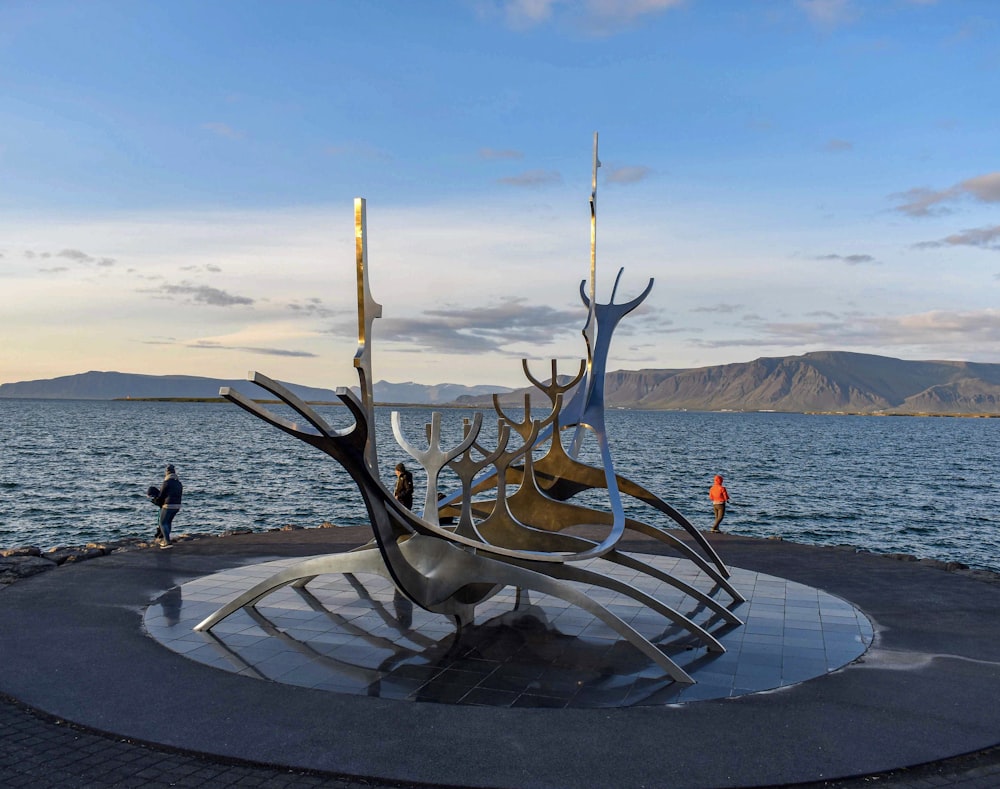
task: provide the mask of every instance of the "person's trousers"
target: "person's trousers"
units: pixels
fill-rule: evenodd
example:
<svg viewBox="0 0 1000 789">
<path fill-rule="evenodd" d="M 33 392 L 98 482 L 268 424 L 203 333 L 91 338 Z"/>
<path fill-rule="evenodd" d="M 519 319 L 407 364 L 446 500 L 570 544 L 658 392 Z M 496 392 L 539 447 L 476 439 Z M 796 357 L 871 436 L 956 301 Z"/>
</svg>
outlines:
<svg viewBox="0 0 1000 789">
<path fill-rule="evenodd" d="M 179 510 L 173 508 L 161 507 L 159 517 L 159 522 L 158 526 L 160 535 L 165 541 L 169 542 L 173 519 Z"/>
<path fill-rule="evenodd" d="M 713 507 L 715 515 L 715 520 L 712 527 L 712 531 L 717 531 L 724 517 L 726 508 L 724 502 L 720 502 L 718 503 L 714 503 Z"/>
</svg>

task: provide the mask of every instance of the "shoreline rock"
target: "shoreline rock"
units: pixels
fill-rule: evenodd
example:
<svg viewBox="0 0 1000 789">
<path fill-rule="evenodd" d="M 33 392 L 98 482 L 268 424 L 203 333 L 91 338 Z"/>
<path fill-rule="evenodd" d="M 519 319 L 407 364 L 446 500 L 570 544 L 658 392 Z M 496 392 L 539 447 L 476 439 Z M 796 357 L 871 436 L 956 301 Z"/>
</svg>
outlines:
<svg viewBox="0 0 1000 789">
<path fill-rule="evenodd" d="M 24 578 L 54 569 L 65 564 L 72 564 L 119 552 L 160 548 L 154 540 L 137 537 L 128 537 L 117 540 L 98 543 L 92 542 L 76 546 L 58 546 L 45 550 L 33 545 L 23 545 L 0 550 L 0 589 Z M 233 528 L 219 534 L 185 533 L 174 536 L 172 541 L 176 544 L 196 540 L 255 533 L 251 528 Z M 268 530 L 268 532 L 290 531 L 308 528 L 291 524 Z M 316 527 L 320 529 L 337 528 L 335 524 L 325 521 Z"/>
</svg>

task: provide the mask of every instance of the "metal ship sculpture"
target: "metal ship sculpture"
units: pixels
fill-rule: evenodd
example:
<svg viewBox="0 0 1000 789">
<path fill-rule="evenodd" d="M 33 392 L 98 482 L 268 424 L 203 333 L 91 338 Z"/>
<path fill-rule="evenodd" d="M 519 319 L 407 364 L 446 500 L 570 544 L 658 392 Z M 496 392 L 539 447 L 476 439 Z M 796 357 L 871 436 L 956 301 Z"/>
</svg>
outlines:
<svg viewBox="0 0 1000 789">
<path fill-rule="evenodd" d="M 400 595 L 426 610 L 455 618 L 459 627 L 474 620 L 476 606 L 508 587 L 550 595 L 582 608 L 606 624 L 679 683 L 695 682 L 669 655 L 581 588 L 589 585 L 622 594 L 651 609 L 708 652 L 725 652 L 722 643 L 692 617 L 701 610 L 730 627 L 743 624 L 730 609 L 745 599 L 731 584 L 729 570 L 703 535 L 687 519 L 656 494 L 615 472 L 604 419 L 604 382 L 611 337 L 619 321 L 641 304 L 653 288 L 652 278 L 639 296 L 623 304 L 614 302 L 622 272 L 618 274 L 608 303 L 596 299 L 597 137 L 595 133 L 591 209 L 590 280 L 581 282 L 580 295 L 587 312 L 583 332 L 587 355 L 572 380 L 560 383 L 555 359 L 547 383 L 533 377 L 526 360 L 521 361 L 527 379 L 544 397 L 543 414 L 533 418 L 531 398 L 525 395 L 523 419 L 509 416 L 494 395 L 498 426 L 496 446 L 481 445 L 482 413 L 464 423 L 464 440 L 452 447 L 441 446 L 441 414 L 435 413 L 426 428 L 427 446 L 420 448 L 406 438 L 398 411 L 392 414 L 392 428 L 398 442 L 426 473 L 426 498 L 421 516 L 399 503 L 379 476 L 375 429 L 371 343 L 373 322 L 383 311 L 370 292 L 365 200 L 355 199 L 355 226 L 359 347 L 353 361 L 359 378 L 360 398 L 345 386 L 335 391 L 354 419 L 354 425 L 340 431 L 285 387 L 256 371 L 247 377 L 293 409 L 304 421 L 289 421 L 226 386 L 219 394 L 262 420 L 329 455 L 348 472 L 364 498 L 374 539 L 356 550 L 304 559 L 252 587 L 198 624 L 195 630 L 208 631 L 228 616 L 285 586 L 304 587 L 315 577 L 329 573 L 373 573 L 389 578 Z M 709 593 L 618 548 L 626 531 L 660 539 L 711 581 Z M 631 585 L 595 569 L 605 562 L 630 568 L 680 590 L 692 604 L 686 614 Z M 688 533 L 695 547 L 665 529 L 624 516 L 622 494 L 647 504 Z M 578 493 L 602 489 L 607 506 L 602 510 L 571 501 Z M 602 465 L 589 465 L 578 458 L 586 438 L 596 439 Z M 459 490 L 438 492 L 439 476 L 446 467 L 460 480 Z M 597 539 L 569 533 L 581 526 Z M 728 605 L 716 598 L 728 595 Z"/>
</svg>

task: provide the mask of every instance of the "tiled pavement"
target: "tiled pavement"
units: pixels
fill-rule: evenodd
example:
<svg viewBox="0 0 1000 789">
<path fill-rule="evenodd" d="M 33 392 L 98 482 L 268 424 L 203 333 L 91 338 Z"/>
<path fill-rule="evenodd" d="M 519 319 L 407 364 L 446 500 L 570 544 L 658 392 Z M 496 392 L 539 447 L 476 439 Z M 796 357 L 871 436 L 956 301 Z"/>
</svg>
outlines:
<svg viewBox="0 0 1000 789">
<path fill-rule="evenodd" d="M 873 641 L 873 629 L 867 618 L 850 604 L 817 589 L 765 574 L 733 568 L 731 582 L 748 599 L 735 603 L 722 591 L 717 595 L 745 624 L 736 627 L 710 609 L 701 606 L 691 616 L 726 648 L 725 654 L 709 653 L 690 634 L 629 597 L 588 585 L 580 585 L 584 591 L 659 646 L 698 682 L 693 685 L 677 684 L 603 622 L 557 598 L 535 593 L 518 596 L 509 588 L 477 607 L 477 624 L 464 630 L 459 640 L 449 619 L 416 608 L 397 596 L 389 580 L 377 575 L 327 575 L 314 579 L 307 588 L 284 587 L 263 599 L 256 608 L 237 611 L 205 635 L 192 628 L 243 590 L 298 561 L 285 559 L 234 568 L 197 578 L 168 591 L 147 608 L 144 624 L 151 637 L 186 658 L 246 676 L 339 693 L 414 701 L 504 707 L 588 708 L 658 705 L 737 696 L 792 685 L 840 668 L 861 656 Z M 678 610 L 684 610 L 684 593 L 633 568 L 612 565 L 602 568 L 605 575 L 630 584 Z M 697 588 L 700 572 L 689 560 L 663 556 L 634 557 Z M 593 570 L 602 560 L 594 559 L 579 566 Z"/>
</svg>

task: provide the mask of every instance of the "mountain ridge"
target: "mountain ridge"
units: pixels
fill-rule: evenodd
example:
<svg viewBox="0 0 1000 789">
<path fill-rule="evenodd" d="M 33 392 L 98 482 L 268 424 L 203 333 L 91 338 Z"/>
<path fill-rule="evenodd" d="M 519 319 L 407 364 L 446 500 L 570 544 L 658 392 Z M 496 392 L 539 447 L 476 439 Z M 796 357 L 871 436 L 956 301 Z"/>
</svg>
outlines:
<svg viewBox="0 0 1000 789">
<path fill-rule="evenodd" d="M 688 369 L 664 369 L 620 370 L 608 373 L 605 380 L 605 404 L 609 407 L 661 410 L 716 410 L 801 412 L 979 414 L 1000 415 L 1000 364 L 957 361 L 913 361 L 842 351 L 818 351 L 799 356 L 761 357 L 752 361 Z M 502 403 L 513 405 L 523 402 L 523 393 L 534 391 L 527 387 L 499 397 Z M 462 398 L 463 405 L 488 404 L 489 399 L 474 396 Z"/>
<path fill-rule="evenodd" d="M 178 375 L 153 375 L 95 371 L 53 378 L 0 384 L 0 398 L 75 399 L 109 400 L 116 399 L 201 399 L 218 397 L 219 387 L 229 386 L 254 399 L 274 399 L 273 395 L 245 379 L 223 379 Z M 411 382 L 395 383 L 382 380 L 372 385 L 376 402 L 404 403 L 418 405 L 443 405 L 453 402 L 462 395 L 472 396 L 495 391 L 507 392 L 510 388 L 484 385 L 470 386 L 448 383 L 424 385 Z M 307 401 L 338 402 L 334 390 L 282 382 L 297 395 Z"/>
<path fill-rule="evenodd" d="M 761 357 L 751 361 L 695 368 L 618 370 L 605 375 L 605 403 L 608 407 L 659 410 L 715 410 L 850 413 L 875 414 L 884 413 L 1000 416 L 1000 364 L 937 360 L 915 361 L 843 351 L 816 351 L 799 356 Z M 230 386 L 255 399 L 272 399 L 272 395 L 247 381 L 173 375 L 162 376 L 92 371 L 50 379 L 0 384 L 0 399 L 13 397 L 55 399 L 199 398 L 217 397 L 219 386 Z M 532 386 L 519 389 L 486 385 L 395 383 L 380 381 L 373 385 L 376 402 L 421 405 L 491 407 L 494 391 L 505 406 L 522 406 L 524 393 L 533 393 L 536 403 L 541 395 Z M 308 401 L 337 401 L 333 390 L 286 383 L 299 396 Z"/>
</svg>

